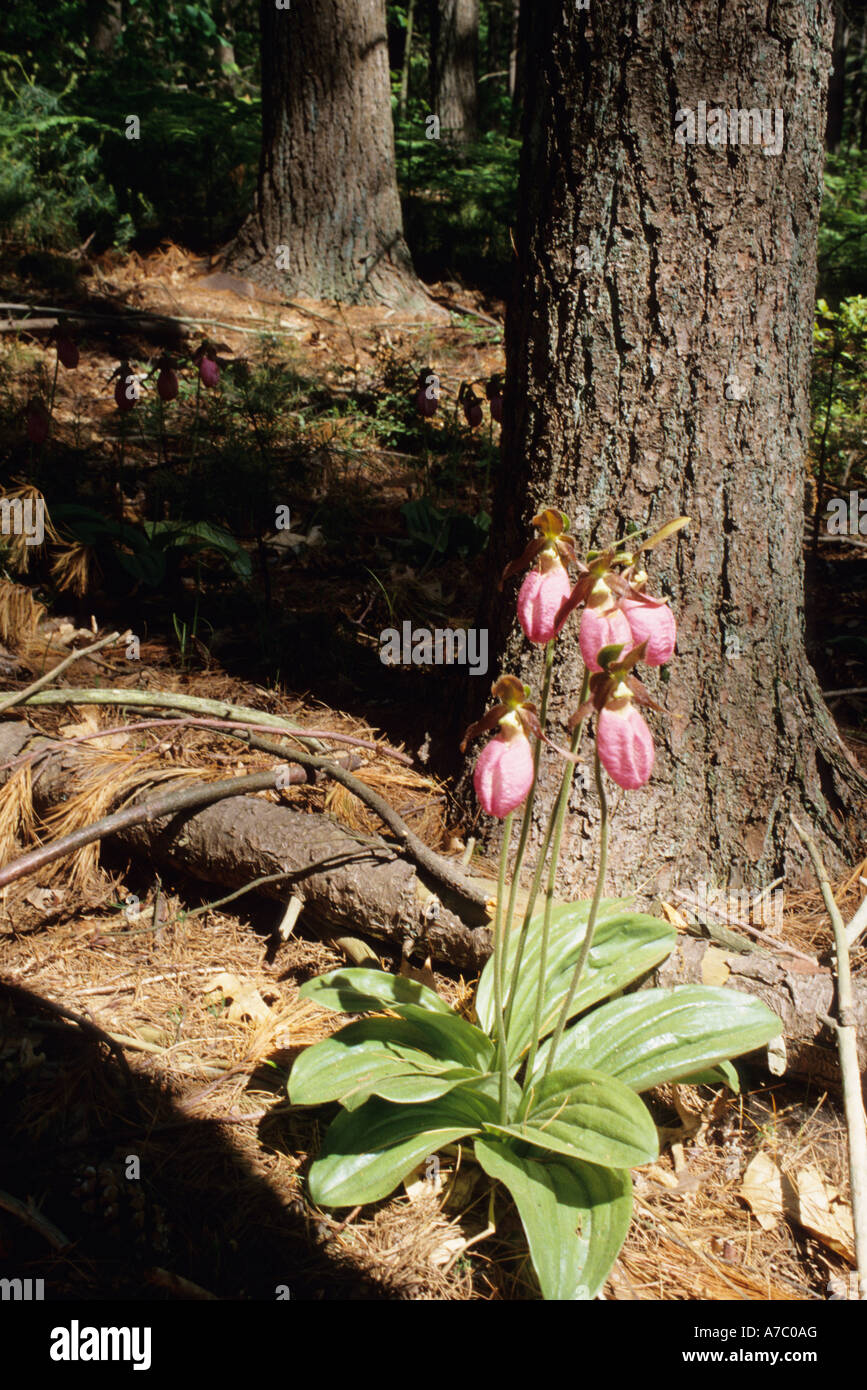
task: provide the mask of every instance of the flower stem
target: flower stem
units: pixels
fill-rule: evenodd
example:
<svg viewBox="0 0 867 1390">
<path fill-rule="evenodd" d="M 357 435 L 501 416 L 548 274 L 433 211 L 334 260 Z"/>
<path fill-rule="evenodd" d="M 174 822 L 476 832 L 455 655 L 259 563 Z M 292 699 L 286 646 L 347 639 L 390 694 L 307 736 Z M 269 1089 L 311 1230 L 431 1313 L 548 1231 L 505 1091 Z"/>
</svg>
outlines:
<svg viewBox="0 0 867 1390">
<path fill-rule="evenodd" d="M 528 931 L 539 890 L 556 820 L 564 818 L 574 772 L 575 763 L 567 762 L 564 768 L 558 797 L 551 809 L 545 834 L 539 851 L 533 879 L 522 923 L 506 1011 L 506 1025 L 507 1031 L 510 1023 Z M 569 751 L 575 754 L 579 748 L 583 727 L 583 719 L 575 726 Z M 579 703 L 583 704 L 587 698 L 589 687 L 589 673 L 586 668 Z"/>
<path fill-rule="evenodd" d="M 505 1123 L 507 1119 L 508 1063 L 502 993 L 503 961 L 505 950 L 503 923 L 503 901 L 505 894 L 505 882 L 513 815 L 512 811 L 505 817 L 499 871 L 494 930 L 494 979 L 495 1009 L 500 1069 L 500 1086 L 499 1093 L 501 1122 Z"/>
<path fill-rule="evenodd" d="M 59 357 L 56 357 L 49 405 L 48 409 L 49 423 L 48 431 L 45 438 L 40 445 L 35 470 L 35 480 L 38 486 L 40 482 L 44 454 L 46 445 L 52 429 L 57 379 L 58 379 Z"/>
<path fill-rule="evenodd" d="M 596 784 L 600 805 L 600 854 L 596 885 L 580 954 L 576 964 L 569 990 L 564 1002 L 551 1043 L 545 1071 L 545 1076 L 551 1071 L 568 1018 L 575 994 L 591 948 L 599 907 L 603 894 L 608 852 L 608 808 L 597 738 L 594 767 Z"/>
<path fill-rule="evenodd" d="M 512 877 L 503 937 L 508 941 L 511 931 L 520 879 L 532 818 L 541 752 L 541 739 L 537 738 L 533 754 L 533 782 L 524 806 L 519 841 L 512 870 Z M 541 729 L 545 729 L 553 669 L 555 643 L 553 639 L 546 644 L 544 673 L 541 697 L 540 720 Z M 506 997 L 504 976 L 500 979 L 501 996 Z M 509 1000 L 511 1005 L 512 988 L 515 982 L 514 977 L 510 983 Z M 505 951 L 500 960 L 501 967 L 505 972 Z M 521 964 L 518 958 L 516 965 Z"/>
</svg>

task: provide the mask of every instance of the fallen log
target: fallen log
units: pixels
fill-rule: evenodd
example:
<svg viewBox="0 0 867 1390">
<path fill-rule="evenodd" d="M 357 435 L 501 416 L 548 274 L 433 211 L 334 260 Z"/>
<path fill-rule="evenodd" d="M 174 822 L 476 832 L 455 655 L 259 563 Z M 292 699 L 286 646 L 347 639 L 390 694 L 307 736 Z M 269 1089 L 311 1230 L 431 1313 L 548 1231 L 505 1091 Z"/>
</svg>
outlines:
<svg viewBox="0 0 867 1390">
<path fill-rule="evenodd" d="M 463 901 L 460 916 L 448 888 L 380 837 L 357 835 L 326 814 L 304 812 L 254 796 L 233 796 L 194 813 L 166 816 L 119 830 L 112 841 L 152 862 L 224 888 L 239 888 L 246 882 L 271 875 L 286 875 L 280 883 L 265 885 L 263 893 L 285 903 L 292 894 L 301 899 L 310 928 L 326 936 L 362 933 L 376 941 L 386 941 L 408 956 L 412 950 L 476 973 L 490 952 L 490 932 L 484 911 L 470 915 L 470 905 Z M 80 792 L 89 764 L 80 750 L 52 743 L 24 722 L 0 724 L 0 765 L 7 764 L 21 753 L 55 747 L 32 771 L 33 806 L 42 817 Z M 286 749 L 282 761 L 292 764 L 291 750 Z"/>
<path fill-rule="evenodd" d="M 327 815 L 304 812 L 254 796 L 232 797 L 194 813 L 158 819 L 120 831 L 114 840 L 133 855 L 229 890 L 267 875 L 286 874 L 285 880 L 257 890 L 284 904 L 292 893 L 303 899 L 305 924 L 322 936 L 362 935 L 405 954 L 430 952 L 435 966 L 456 968 L 474 977 L 491 953 L 491 929 L 468 921 L 447 902 L 447 891 L 380 837 L 356 835 Z M 643 984 L 719 983 L 760 997 L 782 1018 L 787 1055 L 786 1075 L 805 1077 L 822 1086 L 840 1088 L 835 1037 L 825 1021 L 834 1012 L 834 983 L 830 969 L 789 955 L 727 952 L 704 940 L 683 936 L 670 956 Z M 42 816 L 75 794 L 84 766 L 80 753 L 59 746 L 33 773 L 34 806 Z M 16 757 L 34 738 L 42 748 L 48 744 L 27 723 L 0 723 L 0 766 Z M 853 981 L 860 1067 L 867 1070 L 867 980 Z"/>
</svg>

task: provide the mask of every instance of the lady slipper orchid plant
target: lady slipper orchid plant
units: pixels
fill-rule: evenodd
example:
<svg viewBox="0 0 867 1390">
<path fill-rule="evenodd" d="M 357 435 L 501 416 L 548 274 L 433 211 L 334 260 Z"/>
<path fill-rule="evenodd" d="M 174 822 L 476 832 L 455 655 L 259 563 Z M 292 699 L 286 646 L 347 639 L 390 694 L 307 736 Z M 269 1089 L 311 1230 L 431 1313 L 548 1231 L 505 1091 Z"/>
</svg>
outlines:
<svg viewBox="0 0 867 1390">
<path fill-rule="evenodd" d="M 301 994 L 330 1009 L 364 1015 L 298 1056 L 288 1082 L 293 1105 L 341 1103 L 307 1179 L 312 1200 L 328 1207 L 355 1207 L 381 1200 L 441 1147 L 475 1163 L 490 1180 L 489 1225 L 495 1227 L 498 1201 L 506 1194 L 519 1213 L 542 1297 L 556 1300 L 593 1299 L 601 1289 L 626 1237 L 632 1216 L 632 1167 L 656 1160 L 657 1129 L 639 1094 L 663 1082 L 739 1086 L 729 1059 L 764 1045 L 781 1032 L 780 1020 L 759 999 L 720 988 L 687 985 L 625 993 L 665 959 L 677 940 L 671 925 L 637 910 L 628 899 L 604 898 L 610 825 L 605 776 L 630 793 L 648 783 L 655 761 L 653 738 L 640 708 L 661 709 L 633 671 L 637 665 L 659 666 L 673 657 L 677 629 L 667 602 L 646 596 L 637 558 L 680 530 L 687 518 L 670 523 L 636 548 L 609 547 L 577 559 L 567 517 L 550 507 L 532 521 L 539 534 L 504 572 L 503 581 L 538 563 L 521 583 L 519 621 L 530 640 L 546 647 L 539 711 L 516 676 L 502 676 L 492 689 L 496 704 L 465 733 L 463 742 L 497 729 L 477 759 L 473 782 L 483 810 L 504 821 L 491 955 L 480 976 L 472 1019 L 455 1012 L 433 989 L 406 977 L 369 969 L 340 969 L 304 984 Z M 594 760 L 600 858 L 590 902 L 559 902 L 554 895 L 563 828 L 585 724 L 595 722 Z M 556 641 L 573 610 L 584 605 L 578 642 L 586 665 L 568 750 L 559 746 L 545 731 Z M 551 805 L 524 911 L 516 915 L 517 891 L 529 838 L 543 746 L 562 756 L 561 786 Z M 522 824 L 513 853 L 511 829 L 519 806 Z M 570 588 L 567 567 L 577 568 L 578 581 Z M 544 904 L 536 910 L 544 877 Z"/>
</svg>

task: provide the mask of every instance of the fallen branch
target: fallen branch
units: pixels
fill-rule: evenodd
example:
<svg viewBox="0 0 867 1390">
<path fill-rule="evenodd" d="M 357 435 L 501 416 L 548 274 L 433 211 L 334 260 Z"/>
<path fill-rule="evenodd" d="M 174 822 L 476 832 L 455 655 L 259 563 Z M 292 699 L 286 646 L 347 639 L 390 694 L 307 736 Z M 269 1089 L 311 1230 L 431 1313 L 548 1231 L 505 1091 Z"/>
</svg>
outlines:
<svg viewBox="0 0 867 1390">
<path fill-rule="evenodd" d="M 92 730 L 85 734 L 62 740 L 62 747 L 67 748 L 120 734 L 174 727 L 203 727 L 216 731 L 262 727 L 248 720 L 240 721 L 187 717 L 171 718 L 157 718 Z M 307 730 L 311 738 L 315 736 L 332 737 L 337 741 L 370 751 L 380 752 L 411 767 L 413 760 L 398 751 L 370 740 L 357 739 L 350 735 L 332 735 L 326 730 Z M 58 750 L 50 746 L 27 753 L 23 753 L 8 763 L 0 765 L 0 772 L 17 768 L 26 764 L 34 764 Z M 287 734 L 293 735 L 292 729 L 286 729 Z"/>
<path fill-rule="evenodd" d="M 75 662 L 119 640 L 127 640 L 131 634 L 114 632 L 85 648 L 74 651 L 50 671 L 39 678 L 23 690 L 11 694 L 0 701 L 0 713 L 31 700 L 39 692 L 52 683 Z"/>
<path fill-rule="evenodd" d="M 78 705 L 115 705 L 131 707 L 165 708 L 218 717 L 226 720 L 241 719 L 254 725 L 283 730 L 303 744 L 311 747 L 318 752 L 327 751 L 321 742 L 309 736 L 290 720 L 285 717 L 222 701 L 172 692 L 132 690 L 118 688 L 70 689 L 46 690 L 34 695 L 22 695 L 13 702 L 37 707 L 67 704 Z"/>
<path fill-rule="evenodd" d="M 4 980 L 1 985 L 4 993 L 13 995 L 21 1002 L 44 1009 L 59 1019 L 64 1019 L 75 1024 L 83 1031 L 91 1035 L 106 1046 L 116 1058 L 128 1082 L 132 1080 L 130 1069 L 122 1050 L 116 1039 L 88 1018 L 42 995 L 36 998 L 25 988 Z"/>
<path fill-rule="evenodd" d="M 792 825 L 809 854 L 833 928 L 836 951 L 837 1009 L 835 1027 L 843 1085 L 843 1095 L 847 1127 L 852 1211 L 855 1237 L 855 1248 L 861 1300 L 867 1301 L 867 1124 L 862 1097 L 858 1049 L 857 1025 L 846 929 L 818 848 L 809 833 L 790 815 Z"/>
</svg>

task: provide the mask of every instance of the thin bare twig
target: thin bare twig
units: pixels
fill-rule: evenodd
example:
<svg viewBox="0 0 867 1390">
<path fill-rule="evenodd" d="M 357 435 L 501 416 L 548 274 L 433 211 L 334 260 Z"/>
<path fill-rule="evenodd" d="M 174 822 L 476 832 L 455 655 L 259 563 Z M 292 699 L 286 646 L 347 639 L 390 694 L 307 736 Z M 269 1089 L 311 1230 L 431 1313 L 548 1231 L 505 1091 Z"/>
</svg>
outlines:
<svg viewBox="0 0 867 1390">
<path fill-rule="evenodd" d="M 837 1010 L 836 1033 L 843 1086 L 844 1104 L 847 1126 L 852 1210 L 855 1236 L 855 1249 L 861 1300 L 867 1302 L 867 1127 L 862 1096 L 849 951 L 846 929 L 820 852 L 812 836 L 790 815 L 792 825 L 810 857 L 833 929 L 836 949 Z"/>
<path fill-rule="evenodd" d="M 0 1190 L 0 1207 L 19 1219 L 32 1229 L 41 1234 L 52 1248 L 59 1251 L 68 1248 L 71 1242 L 60 1230 L 29 1203 L 25 1203 L 7 1192 Z"/>
<path fill-rule="evenodd" d="M 765 943 L 773 950 L 793 956 L 815 966 L 817 962 L 815 958 L 799 951 L 777 938 L 726 912 L 703 900 L 695 899 L 690 895 L 678 889 L 675 894 L 695 910 L 706 911 L 727 924 L 735 925 L 752 936 Z"/>
</svg>

